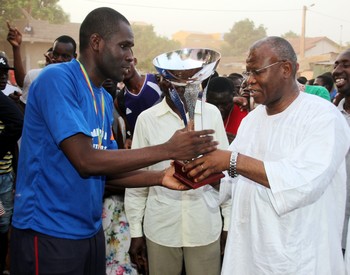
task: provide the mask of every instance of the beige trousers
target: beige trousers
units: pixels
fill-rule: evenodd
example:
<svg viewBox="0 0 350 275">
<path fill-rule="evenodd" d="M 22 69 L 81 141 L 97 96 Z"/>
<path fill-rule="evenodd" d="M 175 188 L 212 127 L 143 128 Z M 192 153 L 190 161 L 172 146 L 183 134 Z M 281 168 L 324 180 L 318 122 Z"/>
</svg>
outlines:
<svg viewBox="0 0 350 275">
<path fill-rule="evenodd" d="M 206 246 L 190 247 L 168 247 L 156 244 L 148 239 L 146 239 L 147 247 L 149 270 L 149 275 L 180 275 L 181 273 L 183 264 L 186 271 L 186 275 L 219 275 L 221 268 L 220 243 L 220 237 L 218 240 Z"/>
</svg>

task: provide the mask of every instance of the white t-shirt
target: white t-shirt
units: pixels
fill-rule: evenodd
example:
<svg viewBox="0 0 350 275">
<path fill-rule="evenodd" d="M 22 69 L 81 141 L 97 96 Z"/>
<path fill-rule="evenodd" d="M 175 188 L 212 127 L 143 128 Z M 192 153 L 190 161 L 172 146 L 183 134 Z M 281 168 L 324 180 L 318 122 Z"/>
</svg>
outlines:
<svg viewBox="0 0 350 275">
<path fill-rule="evenodd" d="M 9 95 L 15 92 L 16 91 L 21 92 L 21 90 L 18 86 L 14 86 L 14 85 L 8 83 L 5 88 L 6 89 L 2 90 L 3 93 L 8 96 Z"/>
<path fill-rule="evenodd" d="M 40 69 L 33 69 L 27 72 L 27 73 L 25 76 L 22 91 L 21 101 L 26 104 L 27 99 L 28 97 L 29 89 L 31 84 L 40 73 L 42 70 L 42 68 L 38 68 Z"/>
</svg>

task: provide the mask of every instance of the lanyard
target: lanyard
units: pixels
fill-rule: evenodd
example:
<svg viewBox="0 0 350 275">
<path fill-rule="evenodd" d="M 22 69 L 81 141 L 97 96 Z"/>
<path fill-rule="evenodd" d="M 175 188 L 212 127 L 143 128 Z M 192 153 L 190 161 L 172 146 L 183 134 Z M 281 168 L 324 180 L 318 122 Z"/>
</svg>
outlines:
<svg viewBox="0 0 350 275">
<path fill-rule="evenodd" d="M 87 84 L 93 99 L 93 102 L 96 115 L 98 122 L 98 110 L 96 98 L 90 80 L 86 71 L 83 65 L 77 60 L 80 65 L 80 68 Z M 101 149 L 102 149 L 102 140 L 104 132 L 104 126 L 105 106 L 105 101 L 104 96 L 102 91 L 101 96 L 101 101 L 102 121 L 102 129 L 98 129 L 98 148 Z"/>
<path fill-rule="evenodd" d="M 169 89 L 169 91 L 170 97 L 176 107 L 180 113 L 182 119 L 185 125 L 186 127 L 187 125 L 187 121 L 185 109 L 184 105 L 179 96 L 175 88 L 176 87 L 173 87 Z"/>
</svg>

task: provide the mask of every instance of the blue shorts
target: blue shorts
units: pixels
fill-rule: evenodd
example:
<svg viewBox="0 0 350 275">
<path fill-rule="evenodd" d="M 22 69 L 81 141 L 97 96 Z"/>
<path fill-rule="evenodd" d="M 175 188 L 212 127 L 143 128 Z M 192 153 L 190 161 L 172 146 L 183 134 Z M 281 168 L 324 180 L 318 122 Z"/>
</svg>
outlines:
<svg viewBox="0 0 350 275">
<path fill-rule="evenodd" d="M 11 172 L 6 174 L 0 175 L 0 201 L 1 201 L 5 211 L 5 214 L 0 217 L 0 233 L 6 233 L 8 230 L 11 222 L 11 218 L 13 213 L 14 200 L 13 200 L 14 174 Z"/>
<path fill-rule="evenodd" d="M 96 235 L 88 239 L 76 240 L 57 238 L 40 233 L 29 229 L 25 230 L 19 229 L 12 227 L 10 244 L 11 269 L 10 274 L 32 275 L 35 274 L 49 274 L 72 275 L 106 275 L 105 240 L 102 227 Z"/>
</svg>

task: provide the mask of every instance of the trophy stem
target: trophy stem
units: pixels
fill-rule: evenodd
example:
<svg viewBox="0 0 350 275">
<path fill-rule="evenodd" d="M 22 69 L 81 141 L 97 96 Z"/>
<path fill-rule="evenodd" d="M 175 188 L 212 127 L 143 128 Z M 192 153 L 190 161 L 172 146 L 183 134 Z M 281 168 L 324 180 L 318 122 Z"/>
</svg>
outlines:
<svg viewBox="0 0 350 275">
<path fill-rule="evenodd" d="M 184 97 L 186 101 L 186 104 L 189 117 L 187 128 L 188 131 L 193 131 L 194 129 L 194 125 L 195 109 L 198 98 L 198 95 L 201 89 L 201 87 L 200 83 L 190 83 L 186 85 L 185 90 Z"/>
</svg>

